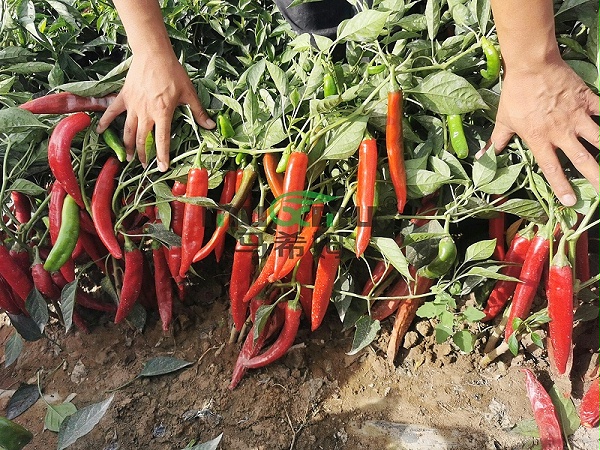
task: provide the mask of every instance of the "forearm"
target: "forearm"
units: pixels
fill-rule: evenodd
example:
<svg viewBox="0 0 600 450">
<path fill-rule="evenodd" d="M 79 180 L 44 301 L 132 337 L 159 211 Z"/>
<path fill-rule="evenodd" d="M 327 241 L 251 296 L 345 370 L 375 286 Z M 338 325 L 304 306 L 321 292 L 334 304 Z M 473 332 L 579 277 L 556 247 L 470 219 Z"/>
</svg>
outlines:
<svg viewBox="0 0 600 450">
<path fill-rule="evenodd" d="M 112 0 L 120 17 L 128 37 L 128 41 L 133 53 L 149 53 L 157 55 L 162 55 L 174 52 L 168 36 L 159 4 L 157 0 Z"/>
<path fill-rule="evenodd" d="M 546 64 L 561 58 L 555 36 L 555 27 L 553 5 L 552 0 L 491 0 L 492 8 L 502 55 L 506 70 L 535 70 L 535 65 Z"/>
</svg>

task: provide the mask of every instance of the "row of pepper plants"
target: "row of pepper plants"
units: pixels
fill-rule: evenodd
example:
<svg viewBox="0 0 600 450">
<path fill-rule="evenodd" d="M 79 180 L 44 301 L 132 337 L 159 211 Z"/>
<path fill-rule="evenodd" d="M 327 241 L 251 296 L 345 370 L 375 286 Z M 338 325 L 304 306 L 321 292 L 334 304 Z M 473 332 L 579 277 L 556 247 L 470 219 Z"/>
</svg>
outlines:
<svg viewBox="0 0 600 450">
<path fill-rule="evenodd" d="M 232 326 L 246 337 L 231 379 L 233 389 L 249 369 L 262 367 L 285 355 L 304 322 L 316 331 L 327 313 L 337 313 L 344 330 L 356 329 L 350 354 L 358 352 L 377 337 L 383 321 L 395 315 L 386 356 L 393 364 L 406 331 L 416 316 L 433 319 L 437 343 L 451 340 L 462 352 L 473 352 L 494 323 L 498 325 L 487 341 L 483 366 L 508 349 L 516 354 L 523 337 L 548 348 L 554 375 L 568 378 L 572 360 L 572 328 L 577 321 L 598 319 L 597 274 L 590 274 L 588 232 L 597 226 L 598 197 L 593 187 L 564 162 L 579 202 L 570 209 L 559 204 L 525 144 L 517 138 L 498 156 L 491 147 L 479 158 L 474 157 L 490 137 L 501 88 L 501 64 L 488 0 L 418 1 L 381 0 L 340 25 L 336 39 L 294 34 L 270 4 L 249 0 L 234 4 L 223 1 L 161 1 L 169 36 L 204 105 L 219 124 L 215 131 L 198 128 L 187 106 L 180 107 L 173 118 L 170 169 L 158 171 L 152 134 L 146 142 L 147 165 L 127 158 L 119 139 L 124 121 L 121 117 L 101 136 L 94 125 L 123 83 L 131 56 L 116 12 L 109 3 L 94 0 L 70 2 L 11 0 L 3 3 L 0 60 L 0 138 L 2 224 L 0 230 L 0 303 L 16 329 L 6 345 L 6 366 L 17 360 L 24 341 L 40 339 L 48 322 L 88 330 L 86 310 L 99 310 L 142 329 L 149 311 L 157 310 L 165 333 L 171 329 L 174 302 L 185 301 L 188 285 L 202 283 L 203 265 L 230 262 L 229 298 Z M 557 31 L 564 58 L 593 89 L 598 89 L 598 22 L 595 2 L 567 1 L 556 4 Z M 548 329 L 546 343 L 537 331 Z"/>
</svg>

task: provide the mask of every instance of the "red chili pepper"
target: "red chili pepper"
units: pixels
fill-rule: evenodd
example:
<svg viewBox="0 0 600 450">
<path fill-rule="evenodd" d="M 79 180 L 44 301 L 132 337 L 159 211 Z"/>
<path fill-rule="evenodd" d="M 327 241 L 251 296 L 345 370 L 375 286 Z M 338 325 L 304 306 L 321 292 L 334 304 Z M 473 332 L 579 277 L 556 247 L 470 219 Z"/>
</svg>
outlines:
<svg viewBox="0 0 600 450">
<path fill-rule="evenodd" d="M 505 240 L 505 212 L 498 212 L 497 216 L 489 219 L 488 223 L 489 233 L 489 239 L 496 239 L 496 246 L 492 257 L 499 261 L 504 260 L 505 256 L 505 248 L 504 244 Z M 492 199 L 496 199 L 502 197 L 497 195 L 492 195 Z M 497 203 L 498 205 L 502 204 L 506 200 L 503 200 Z"/>
<path fill-rule="evenodd" d="M 373 213 L 375 196 L 378 156 L 376 140 L 368 135 L 361 143 L 359 147 L 357 185 L 357 191 L 358 223 L 356 231 L 356 255 L 358 259 L 364 252 L 368 246 L 371 237 Z"/>
<path fill-rule="evenodd" d="M 577 279 L 581 282 L 588 281 L 591 277 L 590 265 L 589 258 L 589 240 L 588 231 L 584 231 L 579 237 L 576 244 L 575 266 L 576 274 Z"/>
<path fill-rule="evenodd" d="M 68 282 L 60 271 L 55 271 L 50 273 L 53 281 L 58 288 L 62 290 L 68 283 Z"/>
<path fill-rule="evenodd" d="M 8 313 L 16 315 L 21 314 L 21 312 L 26 312 L 24 304 L 20 306 L 13 296 L 13 292 L 10 286 L 6 282 L 2 276 L 0 276 L 0 308 L 8 312 Z"/>
<path fill-rule="evenodd" d="M 78 289 L 76 295 L 76 304 L 85 308 L 97 311 L 111 313 L 115 313 L 117 309 L 114 304 L 106 303 L 98 300 L 92 296 L 80 289 Z"/>
<path fill-rule="evenodd" d="M 267 182 L 272 193 L 275 198 L 278 198 L 283 192 L 283 185 L 284 181 L 283 176 L 276 171 L 278 163 L 274 154 L 275 153 L 264 153 L 262 161 L 264 170 Z"/>
<path fill-rule="evenodd" d="M 313 203 L 305 221 L 307 224 L 302 230 L 298 236 L 295 243 L 293 252 L 284 263 L 283 267 L 278 276 L 269 275 L 268 281 L 272 282 L 280 280 L 289 274 L 296 266 L 298 262 L 302 259 L 305 254 L 309 253 L 315 237 L 320 227 L 320 221 L 324 207 L 324 203 Z"/>
<path fill-rule="evenodd" d="M 219 202 L 221 205 L 225 205 L 231 202 L 234 197 L 236 190 L 236 186 L 237 172 L 234 170 L 230 170 L 224 175 L 223 186 Z M 224 232 L 215 244 L 214 252 L 216 261 L 219 262 L 222 256 L 224 250 L 226 234 Z M 216 215 L 216 224 L 217 228 L 224 227 L 225 215 L 226 217 L 225 211 L 218 211 Z"/>
<path fill-rule="evenodd" d="M 311 330 L 314 331 L 321 325 L 330 302 L 333 289 L 337 277 L 337 273 L 341 260 L 341 251 L 333 249 L 326 245 L 322 250 L 320 254 L 317 266 L 312 299 L 311 320 Z"/>
<path fill-rule="evenodd" d="M 19 106 L 21 108 L 29 111 L 35 114 L 64 114 L 78 112 L 104 112 L 117 96 L 113 93 L 103 97 L 83 97 L 67 92 L 58 93 L 51 94 L 31 100 Z"/>
<path fill-rule="evenodd" d="M 376 301 L 371 308 L 371 319 L 381 321 L 392 315 L 406 298 L 399 298 L 397 299 L 385 299 Z M 387 291 L 385 293 L 385 297 L 408 297 L 412 287 L 413 291 L 416 284 L 414 281 L 409 283 L 406 279 L 401 278 Z M 415 277 L 417 270 L 412 266 L 409 267 L 411 276 Z"/>
<path fill-rule="evenodd" d="M 527 252 L 532 242 L 533 234 L 530 227 L 516 234 L 512 241 L 503 261 L 508 264 L 501 269 L 500 273 L 514 278 L 518 278 L 521 272 L 522 266 L 525 260 Z M 485 316 L 481 321 L 489 321 L 496 317 L 504 307 L 510 297 L 514 292 L 518 282 L 503 280 L 498 280 L 495 285 L 488 299 L 485 307 L 483 311 Z"/>
<path fill-rule="evenodd" d="M 279 308 L 275 308 L 274 312 L 269 317 L 266 324 L 259 334 L 255 339 L 255 331 L 256 321 L 247 335 L 241 350 L 235 364 L 229 388 L 232 391 L 239 383 L 248 369 L 246 365 L 249 360 L 259 354 L 267 340 L 276 333 L 280 329 L 284 322 L 284 314 L 283 310 Z M 256 301 L 258 303 L 265 304 L 264 298 Z M 259 305 L 254 305 L 255 300 L 251 306 L 257 309 Z"/>
<path fill-rule="evenodd" d="M 115 323 L 119 323 L 126 318 L 133 308 L 139 296 L 142 284 L 143 270 L 144 261 L 143 255 L 139 248 L 135 247 L 126 236 L 125 243 L 125 266 L 121 291 L 117 310 L 115 318 Z"/>
<path fill-rule="evenodd" d="M 89 328 L 86 322 L 77 311 L 73 311 L 72 320 L 73 322 L 79 330 L 87 334 L 91 333 L 90 332 Z"/>
<path fill-rule="evenodd" d="M 407 185 L 405 165 L 404 160 L 403 127 L 402 123 L 403 113 L 403 93 L 397 84 L 394 71 L 392 68 L 391 73 L 392 86 L 388 94 L 386 133 L 386 145 L 390 174 L 397 200 L 397 210 L 401 215 L 407 202 Z"/>
<path fill-rule="evenodd" d="M 204 236 L 205 224 L 205 207 L 188 203 L 186 203 L 184 209 L 184 216 L 182 234 L 182 249 L 181 266 L 179 272 L 180 277 L 184 278 L 192 263 L 194 256 L 202 246 Z M 193 167 L 188 173 L 186 193 L 186 198 L 199 197 L 206 197 L 208 193 L 208 172 L 206 168 L 197 167 Z"/>
<path fill-rule="evenodd" d="M 11 248 L 9 252 L 10 255 L 13 259 L 25 273 L 29 273 L 30 263 L 29 253 L 27 249 L 17 242 L 15 242 Z"/>
<path fill-rule="evenodd" d="M 525 257 L 519 278 L 522 281 L 516 287 L 511 306 L 505 331 L 505 337 L 507 341 L 513 331 L 513 322 L 515 318 L 525 318 L 529 312 L 539 285 L 544 267 L 548 259 L 549 254 L 550 240 L 546 234 L 545 229 L 541 229 L 533 239 Z"/>
<path fill-rule="evenodd" d="M 249 287 L 244 291 L 243 302 L 248 302 L 260 293 L 269 283 L 269 278 L 273 273 L 276 256 L 275 248 L 272 248 L 259 274 Z"/>
<path fill-rule="evenodd" d="M 579 409 L 579 416 L 583 427 L 592 428 L 598 426 L 600 412 L 599 408 L 600 398 L 600 379 L 596 378 L 589 387 L 582 399 Z"/>
<path fill-rule="evenodd" d="M 24 224 L 28 222 L 31 218 L 31 204 L 28 197 L 24 193 L 16 191 L 11 191 L 11 197 L 14 209 L 14 214 L 16 219 L 20 224 Z"/>
<path fill-rule="evenodd" d="M 181 236 L 183 231 L 184 211 L 185 207 L 185 203 L 178 200 L 173 200 L 170 204 L 172 210 L 171 215 L 171 227 L 173 231 L 176 235 Z M 178 181 L 175 181 L 171 191 L 174 196 L 180 197 L 185 195 L 187 188 L 186 184 Z"/>
<path fill-rule="evenodd" d="M 173 293 L 169 268 L 163 251 L 161 243 L 153 242 L 152 249 L 154 268 L 154 277 L 158 309 L 162 324 L 162 328 L 164 332 L 168 331 L 172 320 L 173 298 Z"/>
<path fill-rule="evenodd" d="M 262 354 L 253 357 L 244 365 L 248 368 L 258 368 L 263 367 L 277 360 L 285 355 L 292 345 L 296 337 L 299 328 L 302 311 L 300 304 L 296 301 L 286 301 L 285 318 L 282 330 L 274 343 Z"/>
<path fill-rule="evenodd" d="M 547 280 L 546 293 L 548 304 L 548 313 L 550 318 L 549 327 L 549 338 L 548 353 L 555 370 L 561 375 L 565 373 L 572 359 L 573 312 L 574 300 L 573 276 L 571 266 L 565 252 L 565 244 L 561 241 L 551 263 Z"/>
<path fill-rule="evenodd" d="M 393 265 L 388 261 L 384 261 L 382 260 L 377 263 L 374 268 L 371 272 L 371 277 L 367 281 L 363 287 L 361 295 L 366 296 L 370 295 L 375 285 L 382 282 L 389 277 L 389 276 L 395 269 Z M 399 232 L 394 241 L 400 246 L 402 245 L 403 241 L 403 234 Z"/>
<path fill-rule="evenodd" d="M 93 222 L 99 238 L 113 257 L 117 259 L 122 259 L 123 253 L 114 231 L 114 227 L 112 219 L 112 200 L 115 188 L 115 178 L 120 169 L 120 164 L 117 158 L 113 157 L 109 157 L 104 164 L 98 176 L 93 192 L 91 206 Z"/>
<path fill-rule="evenodd" d="M 81 211 L 80 209 L 80 227 L 82 231 L 84 231 L 89 234 L 96 236 L 97 234 L 94 224 L 94 223 L 87 211 L 82 209 Z"/>
<path fill-rule="evenodd" d="M 73 258 L 68 258 L 65 263 L 61 266 L 59 270 L 62 275 L 67 282 L 68 283 L 74 281 L 76 277 L 75 272 L 75 264 Z"/>
<path fill-rule="evenodd" d="M 83 250 L 105 275 L 107 271 L 105 258 L 108 253 L 107 249 L 103 246 L 101 242 L 94 237 L 88 233 L 82 230 L 80 230 L 79 238 L 82 244 Z"/>
<path fill-rule="evenodd" d="M 181 245 L 178 246 L 164 247 L 164 250 L 170 272 L 172 277 L 176 283 L 178 296 L 181 301 L 185 296 L 185 284 L 183 278 L 179 276 L 179 272 L 181 265 Z M 181 237 L 183 230 L 183 223 L 185 203 L 178 200 L 174 200 L 170 203 L 171 209 L 171 220 L 170 224 L 172 230 L 176 235 Z M 178 197 L 185 195 L 187 185 L 176 180 L 171 190 L 173 195 Z"/>
<path fill-rule="evenodd" d="M 315 280 L 313 255 L 308 250 L 301 259 L 295 274 L 295 281 L 300 284 L 300 289 L 299 300 L 306 317 L 310 317 L 312 310 L 312 302 L 313 290 L 305 285 L 314 285 Z"/>
<path fill-rule="evenodd" d="M 538 427 L 542 448 L 545 450 L 563 450 L 563 442 L 560 425 L 558 419 L 555 408 L 550 397 L 544 388 L 534 375 L 529 369 L 523 368 L 522 370 L 526 375 L 526 390 L 534 412 L 534 417 Z"/>
<path fill-rule="evenodd" d="M 55 285 L 49 272 L 44 269 L 42 261 L 39 254 L 39 250 L 36 246 L 34 249 L 34 260 L 31 269 L 31 273 L 34 285 L 39 292 L 47 298 L 55 300 L 60 298 L 61 292 L 59 288 Z"/>
<path fill-rule="evenodd" d="M 26 299 L 34 286 L 27 273 L 23 271 L 19 265 L 11 258 L 8 250 L 2 245 L 0 245 L 0 275 L 9 285 L 17 296 L 22 302 L 19 306 L 23 306 Z"/>
<path fill-rule="evenodd" d="M 53 246 L 54 245 L 58 236 L 60 228 L 63 203 L 67 194 L 62 185 L 58 182 L 54 182 L 51 189 L 48 214 L 50 239 Z"/>
<path fill-rule="evenodd" d="M 258 237 L 255 235 L 250 235 L 250 242 L 247 244 L 241 241 L 237 242 L 234 252 L 231 276 L 230 280 L 229 291 L 231 313 L 235 328 L 240 332 L 246 319 L 248 305 L 245 300 L 245 295 L 249 290 L 254 269 L 254 255 L 257 249 L 258 243 Z"/>
<path fill-rule="evenodd" d="M 221 216 L 217 215 L 218 220 L 217 227 L 208 242 L 194 255 L 193 262 L 197 262 L 205 258 L 215 249 L 218 242 L 224 241 L 229 226 L 231 215 L 236 215 L 251 192 L 252 186 L 256 177 L 256 173 L 252 167 L 248 166 L 244 171 L 244 176 L 238 190 L 225 211 L 218 211 L 223 213 Z"/>
<path fill-rule="evenodd" d="M 273 274 L 271 278 L 275 280 L 279 279 L 279 274 L 290 254 L 290 251 L 294 246 L 297 239 L 300 222 L 298 212 L 302 207 L 302 192 L 304 188 L 308 163 L 308 154 L 300 152 L 292 152 L 290 157 L 284 178 L 282 197 L 280 208 L 277 218 L 273 251 L 276 252 Z"/>
<path fill-rule="evenodd" d="M 415 213 L 415 216 L 436 214 L 438 209 L 436 200 L 439 194 L 437 192 L 424 197 L 421 200 L 421 204 Z M 414 218 L 409 221 L 415 225 L 415 229 L 423 226 L 430 222 L 430 219 L 418 218 Z"/>
<path fill-rule="evenodd" d="M 83 112 L 79 112 L 64 118 L 57 124 L 50 137 L 48 144 L 48 160 L 51 171 L 58 182 L 62 185 L 64 189 L 76 202 L 81 208 L 85 208 L 85 206 L 79 185 L 74 171 L 70 153 L 72 141 L 76 134 L 90 126 L 91 120 L 89 115 Z"/>
</svg>

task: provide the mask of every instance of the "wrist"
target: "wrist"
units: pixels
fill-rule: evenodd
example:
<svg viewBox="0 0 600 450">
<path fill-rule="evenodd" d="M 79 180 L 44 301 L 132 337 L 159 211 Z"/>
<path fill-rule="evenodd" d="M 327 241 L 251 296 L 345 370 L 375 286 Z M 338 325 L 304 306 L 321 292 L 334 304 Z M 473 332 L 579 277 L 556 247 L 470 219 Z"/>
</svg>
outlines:
<svg viewBox="0 0 600 450">
<path fill-rule="evenodd" d="M 503 63 L 505 72 L 525 72 L 540 73 L 540 68 L 544 68 L 563 61 L 556 41 L 555 42 L 536 46 L 529 46 L 519 52 L 502 52 Z"/>
</svg>

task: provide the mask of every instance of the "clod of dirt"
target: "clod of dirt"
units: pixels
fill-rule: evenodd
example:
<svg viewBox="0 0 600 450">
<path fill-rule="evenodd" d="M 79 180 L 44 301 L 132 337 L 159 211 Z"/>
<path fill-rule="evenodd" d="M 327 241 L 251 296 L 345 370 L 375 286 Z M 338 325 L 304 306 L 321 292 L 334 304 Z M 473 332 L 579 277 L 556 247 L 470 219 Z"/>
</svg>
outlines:
<svg viewBox="0 0 600 450">
<path fill-rule="evenodd" d="M 408 349 L 412 348 L 413 347 L 418 343 L 419 339 L 419 335 L 417 332 L 413 331 L 408 331 L 405 336 L 404 339 L 403 344 L 403 348 Z"/>
<path fill-rule="evenodd" d="M 439 356 L 448 356 L 452 352 L 452 348 L 450 344 L 448 343 L 444 343 L 439 345 L 435 348 L 436 352 Z"/>
<path fill-rule="evenodd" d="M 415 327 L 417 331 L 421 336 L 426 337 L 432 334 L 433 332 L 433 328 L 431 324 L 428 320 L 422 320 L 417 323 Z"/>
<path fill-rule="evenodd" d="M 84 381 L 88 374 L 84 364 L 79 359 L 76 363 L 70 376 L 71 381 L 76 384 L 80 384 L 83 380 Z"/>
</svg>

